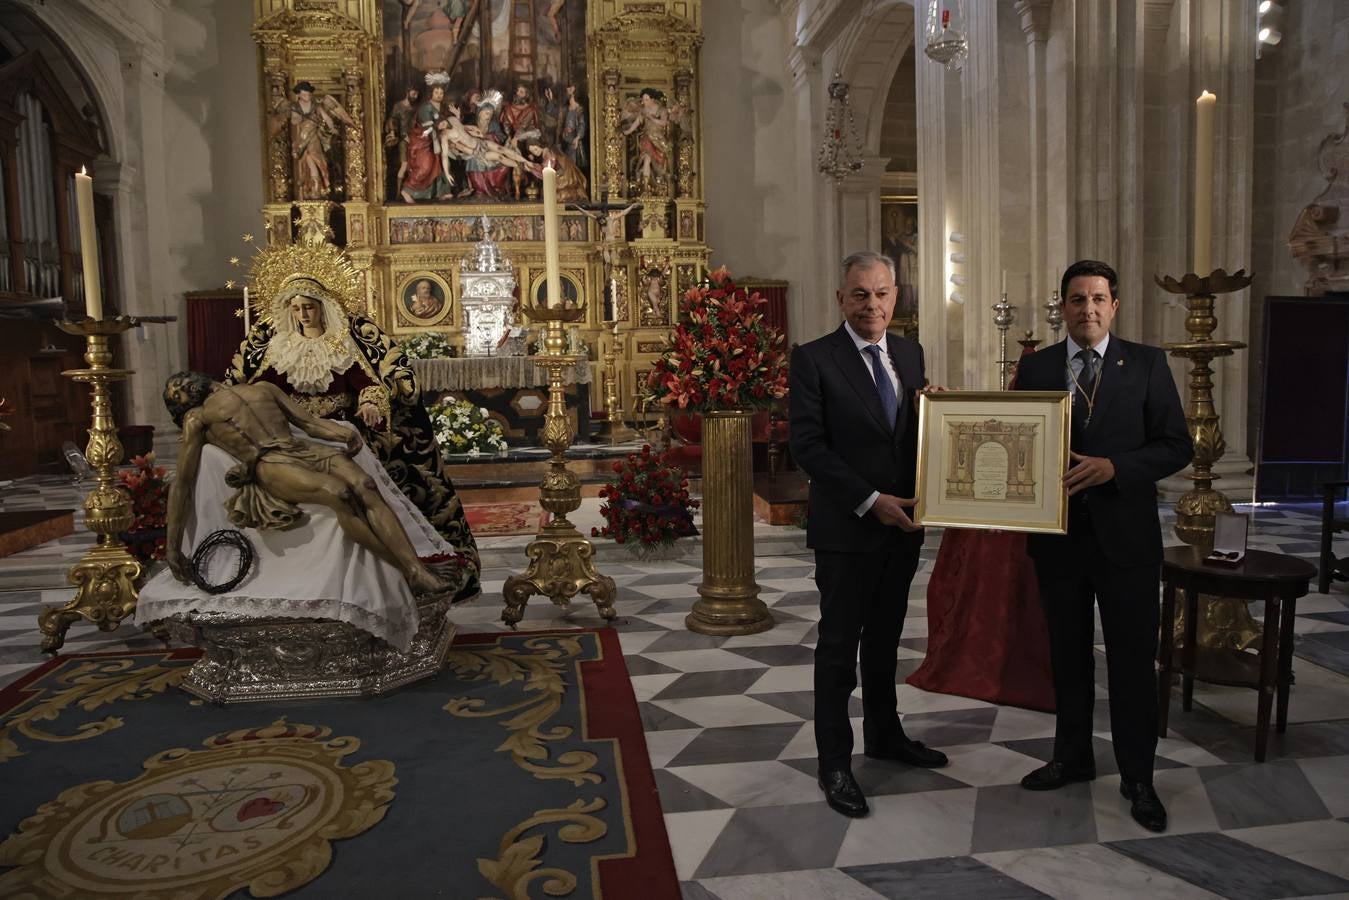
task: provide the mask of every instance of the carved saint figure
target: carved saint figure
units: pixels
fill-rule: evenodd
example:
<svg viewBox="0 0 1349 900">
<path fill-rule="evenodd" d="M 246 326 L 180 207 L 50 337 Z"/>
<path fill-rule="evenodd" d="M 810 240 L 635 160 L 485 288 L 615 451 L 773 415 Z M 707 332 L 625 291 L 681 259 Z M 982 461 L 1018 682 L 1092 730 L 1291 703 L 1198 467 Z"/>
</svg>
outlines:
<svg viewBox="0 0 1349 900">
<path fill-rule="evenodd" d="M 356 123 L 336 99 L 329 95 L 316 98 L 314 85 L 307 81 L 301 81 L 293 87 L 294 101 L 280 101 L 274 109 L 271 119 L 273 136 L 288 123 L 290 128 L 291 153 L 294 169 L 293 181 L 300 200 L 320 200 L 329 199 L 331 191 L 328 157 L 339 122 L 349 127 L 356 127 Z"/>
<path fill-rule="evenodd" d="M 640 191 L 653 191 L 666 181 L 670 167 L 670 112 L 666 107 L 664 93 L 654 88 L 643 88 L 635 104 L 629 104 L 624 113 L 622 125 L 624 135 L 632 135 L 640 129 L 637 139 L 637 153 L 631 176 Z"/>
<path fill-rule="evenodd" d="M 449 586 L 422 564 L 395 514 L 376 489 L 375 483 L 350 459 L 364 446 L 359 434 L 345 426 L 316 417 L 290 399 L 273 384 L 225 386 L 200 373 L 180 372 L 167 379 L 163 398 L 175 423 L 183 428 L 177 475 L 170 488 L 165 559 L 176 578 L 188 582 L 187 560 L 181 546 L 203 448 L 208 444 L 218 447 L 238 461 L 225 478 L 236 491 L 228 503 L 230 520 L 240 527 L 281 530 L 298 524 L 303 514 L 298 503 L 317 503 L 332 509 L 346 535 L 400 571 L 414 592 L 440 592 Z M 309 440 L 292 436 L 291 424 L 306 434 Z M 340 448 L 319 441 L 339 442 Z"/>
</svg>

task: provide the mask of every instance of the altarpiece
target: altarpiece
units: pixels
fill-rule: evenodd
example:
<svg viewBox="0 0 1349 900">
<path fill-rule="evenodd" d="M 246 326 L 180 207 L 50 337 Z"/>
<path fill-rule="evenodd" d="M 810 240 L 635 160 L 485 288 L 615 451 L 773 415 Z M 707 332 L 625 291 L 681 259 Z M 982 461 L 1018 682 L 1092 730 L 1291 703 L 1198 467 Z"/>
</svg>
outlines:
<svg viewBox="0 0 1349 900">
<path fill-rule="evenodd" d="M 464 346 L 462 262 L 481 239 L 484 220 L 514 268 L 522 303 L 532 303 L 543 293 L 541 167 L 549 162 L 559 171 L 563 294 L 588 303 L 580 335 L 593 348 L 622 335 L 618 393 L 628 407 L 678 314 L 678 298 L 707 271 L 700 117 L 701 0 L 255 0 L 254 38 L 261 49 L 260 105 L 268 240 L 283 243 L 312 228 L 343 248 L 362 274 L 367 315 L 395 338 L 425 331 L 440 332 Z"/>
</svg>

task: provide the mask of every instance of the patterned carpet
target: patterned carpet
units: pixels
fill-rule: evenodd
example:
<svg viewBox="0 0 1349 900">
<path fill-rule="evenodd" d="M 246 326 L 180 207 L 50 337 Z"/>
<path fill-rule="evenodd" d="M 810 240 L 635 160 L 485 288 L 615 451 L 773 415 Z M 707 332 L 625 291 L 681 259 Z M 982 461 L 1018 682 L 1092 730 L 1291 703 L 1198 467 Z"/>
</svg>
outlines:
<svg viewBox="0 0 1349 900">
<path fill-rule="evenodd" d="M 474 634 L 457 637 L 439 674 L 373 703 L 360 699 L 210 706 L 176 689 L 197 654 L 193 649 L 58 658 L 0 693 L 0 892 L 0 896 L 225 897 L 246 891 L 252 896 L 539 896 L 676 898 L 679 891 L 633 694 L 613 630 L 563 630 L 548 633 Z"/>
<path fill-rule="evenodd" d="M 1098 684 L 1097 781 L 1046 794 L 1024 792 L 1017 781 L 1051 753 L 1053 720 L 1044 714 L 900 686 L 898 698 L 908 733 L 949 753 L 952 765 L 935 772 L 855 760 L 855 770 L 872 800 L 872 816 L 849 821 L 828 809 L 815 782 L 811 713 L 811 663 L 818 609 L 810 555 L 759 556 L 757 577 L 778 624 L 770 632 L 722 639 L 689 633 L 682 625 L 701 575 L 696 559 L 681 563 L 603 564 L 619 585 L 617 630 L 639 702 L 677 868 L 686 898 L 802 898 L 1107 896 L 1268 898 L 1349 894 L 1349 586 L 1299 600 L 1290 723 L 1286 735 L 1270 735 L 1269 763 L 1252 762 L 1256 692 L 1197 684 L 1195 711 L 1181 712 L 1176 690 L 1169 737 L 1161 742 L 1157 787 L 1172 816 L 1169 832 L 1155 837 L 1135 826 L 1117 789 L 1103 685 Z M 67 599 L 66 591 L 0 593 L 0 682 L 39 662 L 35 618 L 41 604 Z M 1314 558 L 1320 522 L 1311 508 L 1258 508 L 1250 546 Z M 930 530 L 902 641 L 899 682 L 918 665 L 926 646 L 925 591 L 940 534 Z M 463 631 L 495 631 L 506 568 L 485 571 L 483 600 L 454 614 Z M 598 615 L 581 601 L 567 615 L 536 597 L 528 606 L 524 629 L 599 625 Z M 127 630 L 108 635 L 78 625 L 70 629 L 70 650 L 154 643 Z M 1104 678 L 1104 657 L 1098 646 L 1098 679 Z"/>
</svg>

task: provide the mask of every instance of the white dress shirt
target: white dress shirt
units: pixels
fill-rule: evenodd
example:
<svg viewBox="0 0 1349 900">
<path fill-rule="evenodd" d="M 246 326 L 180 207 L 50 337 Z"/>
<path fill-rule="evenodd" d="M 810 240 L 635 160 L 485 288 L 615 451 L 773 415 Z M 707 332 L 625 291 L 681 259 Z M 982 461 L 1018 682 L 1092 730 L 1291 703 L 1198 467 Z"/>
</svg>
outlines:
<svg viewBox="0 0 1349 900">
<path fill-rule="evenodd" d="M 897 399 L 901 397 L 901 383 L 888 352 L 888 346 L 885 336 L 875 342 L 864 339 L 845 321 L 844 326 L 862 358 L 867 372 L 875 382 L 875 376 L 872 364 L 872 357 L 865 349 L 874 344 L 881 348 L 880 358 L 883 369 L 889 378 Z M 879 491 L 873 491 L 854 511 L 859 518 L 867 514 L 879 496 Z"/>
</svg>

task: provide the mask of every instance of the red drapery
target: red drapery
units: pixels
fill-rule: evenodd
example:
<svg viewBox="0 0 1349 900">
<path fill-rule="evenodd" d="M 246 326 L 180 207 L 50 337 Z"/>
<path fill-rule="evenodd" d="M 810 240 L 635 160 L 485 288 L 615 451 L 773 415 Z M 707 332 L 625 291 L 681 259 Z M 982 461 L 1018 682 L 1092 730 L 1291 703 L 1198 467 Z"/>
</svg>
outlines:
<svg viewBox="0 0 1349 900">
<path fill-rule="evenodd" d="M 186 292 L 186 301 L 188 340 L 188 365 L 191 370 L 201 372 L 217 379 L 223 377 L 244 336 L 243 320 L 234 313 L 242 307 L 242 291 L 217 290 L 209 291 Z"/>
</svg>

